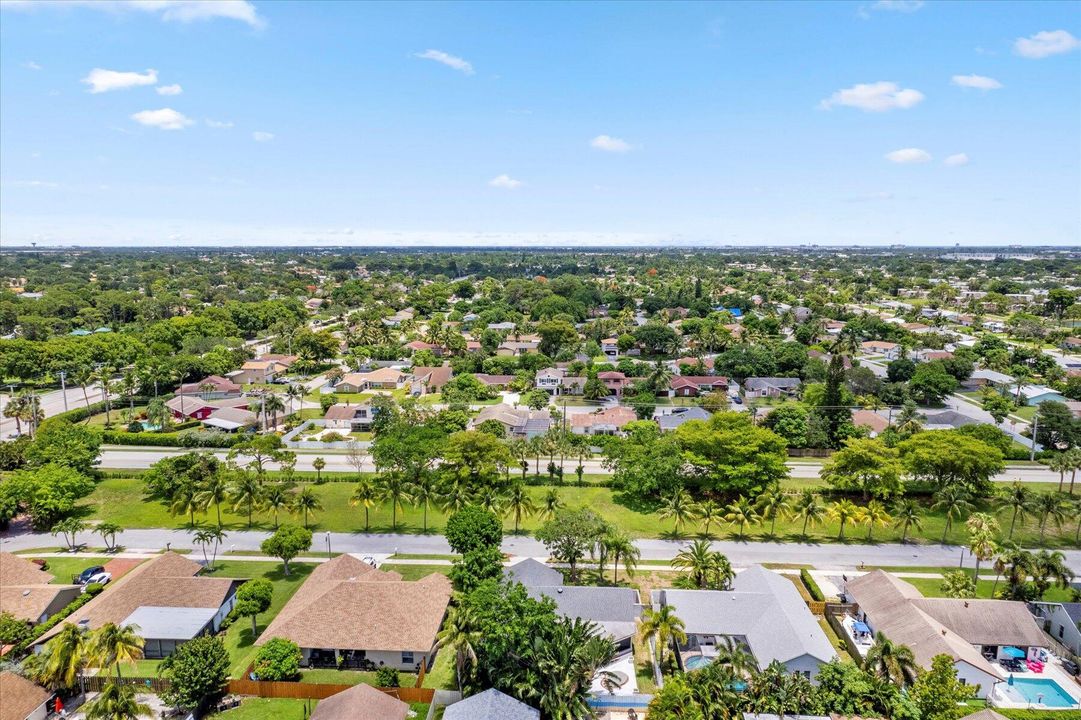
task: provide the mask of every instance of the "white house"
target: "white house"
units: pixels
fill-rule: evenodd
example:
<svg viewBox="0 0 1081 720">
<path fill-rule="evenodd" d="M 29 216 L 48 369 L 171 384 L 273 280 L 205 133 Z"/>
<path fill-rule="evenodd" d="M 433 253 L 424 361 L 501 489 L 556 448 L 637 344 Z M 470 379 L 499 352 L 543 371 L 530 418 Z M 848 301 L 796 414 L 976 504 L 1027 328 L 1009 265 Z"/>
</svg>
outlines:
<svg viewBox="0 0 1081 720">
<path fill-rule="evenodd" d="M 1081 603 L 1063 603 L 1035 602 L 1030 605 L 1031 610 L 1043 627 L 1043 630 L 1068 648 L 1076 655 L 1081 655 Z"/>
</svg>

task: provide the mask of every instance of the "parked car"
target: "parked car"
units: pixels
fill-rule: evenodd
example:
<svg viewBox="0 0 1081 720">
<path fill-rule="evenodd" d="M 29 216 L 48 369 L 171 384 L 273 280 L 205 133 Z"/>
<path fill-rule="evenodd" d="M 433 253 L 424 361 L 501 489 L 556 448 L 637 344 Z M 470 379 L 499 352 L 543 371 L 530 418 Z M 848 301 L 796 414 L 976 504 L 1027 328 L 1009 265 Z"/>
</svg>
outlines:
<svg viewBox="0 0 1081 720">
<path fill-rule="evenodd" d="M 1064 659 L 1062 662 L 1062 666 L 1064 670 L 1068 673 L 1073 676 L 1078 676 L 1081 671 L 1077 663 L 1072 660 L 1068 659 Z"/>
<path fill-rule="evenodd" d="M 108 584 L 111 580 L 111 574 L 103 571 L 91 576 L 83 586 L 83 593 L 89 587 L 96 584 L 102 586 Z"/>
<path fill-rule="evenodd" d="M 105 572 L 104 566 L 98 565 L 96 566 L 92 566 L 85 569 L 74 579 L 76 584 L 85 585 L 89 582 L 91 582 L 91 578 Z"/>
</svg>

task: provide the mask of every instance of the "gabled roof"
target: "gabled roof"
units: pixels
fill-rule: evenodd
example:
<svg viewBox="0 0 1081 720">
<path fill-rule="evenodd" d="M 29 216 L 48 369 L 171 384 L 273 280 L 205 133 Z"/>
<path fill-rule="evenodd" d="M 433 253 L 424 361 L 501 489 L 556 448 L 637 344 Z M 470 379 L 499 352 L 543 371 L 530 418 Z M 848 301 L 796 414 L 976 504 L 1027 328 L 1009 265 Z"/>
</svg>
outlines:
<svg viewBox="0 0 1081 720">
<path fill-rule="evenodd" d="M 183 394 L 190 393 L 197 393 L 202 392 L 202 385 L 213 385 L 215 388 L 214 392 L 241 392 L 241 386 L 221 376 L 216 375 L 212 375 L 195 382 L 183 384 L 179 387 L 179 392 Z"/>
<path fill-rule="evenodd" d="M 546 564 L 531 558 L 527 558 L 504 569 L 503 574 L 507 580 L 517 582 L 527 586 L 555 586 L 563 584 L 563 576 L 560 571 Z"/>
<path fill-rule="evenodd" d="M 425 382 L 437 386 L 441 386 L 447 383 L 453 375 L 453 369 L 449 366 L 437 366 L 433 367 L 414 367 L 412 371 L 413 377 L 420 382 Z"/>
<path fill-rule="evenodd" d="M 610 424 L 620 428 L 637 419 L 635 412 L 628 407 L 618 406 L 591 413 L 580 413 L 571 416 L 571 425 L 575 427 L 591 427 Z"/>
<path fill-rule="evenodd" d="M 37 564 L 29 560 L 7 552 L 0 552 L 0 586 L 15 585 L 24 585 L 47 584 L 53 581 L 54 576 L 44 570 Z"/>
<path fill-rule="evenodd" d="M 29 680 L 11 671 L 2 671 L 0 675 L 0 696 L 3 700 L 0 704 L 0 720 L 24 720 L 38 708 L 52 697 L 52 693 Z"/>
<path fill-rule="evenodd" d="M 335 404 L 328 408 L 324 416 L 325 420 L 351 420 L 357 417 L 358 411 L 366 409 L 371 406 L 367 404 L 358 404 L 354 405 L 346 404 Z"/>
<path fill-rule="evenodd" d="M 403 582 L 399 574 L 377 570 L 351 555 L 340 555 L 316 568 L 257 640 L 260 645 L 275 637 L 287 638 L 306 648 L 429 652 L 434 643 L 449 601 L 451 592 L 450 581 L 442 574 L 434 573 L 415 582 Z"/>
<path fill-rule="evenodd" d="M 405 720 L 410 709 L 409 705 L 369 685 L 363 683 L 319 701 L 309 720 Z"/>
<path fill-rule="evenodd" d="M 561 583 L 554 586 L 527 586 L 528 595 L 537 599 L 549 598 L 555 601 L 557 612 L 568 618 L 576 618 L 596 623 L 604 634 L 618 641 L 633 636 L 637 629 L 637 622 L 642 610 L 637 589 L 622 587 L 565 586 Z"/>
<path fill-rule="evenodd" d="M 493 688 L 491 688 L 480 693 L 467 698 L 446 707 L 442 720 L 539 720 L 540 715 L 539 711 Z"/>
<path fill-rule="evenodd" d="M 691 407 L 678 409 L 666 415 L 661 416 L 658 420 L 658 424 L 662 430 L 672 430 L 691 420 L 709 420 L 712 416 L 709 412 L 700 407 L 695 406 Z"/>
<path fill-rule="evenodd" d="M 81 590 L 81 586 L 66 584 L 27 584 L 23 585 L 0 585 L 0 611 L 12 614 L 15 618 L 34 623 L 38 622 L 50 607 L 56 602 L 59 595 L 66 594 L 65 604 L 75 598 Z"/>
<path fill-rule="evenodd" d="M 789 389 L 798 388 L 802 382 L 797 378 L 759 377 L 745 379 L 744 386 L 745 389 L 756 390 L 772 387 L 779 389 Z"/>
</svg>

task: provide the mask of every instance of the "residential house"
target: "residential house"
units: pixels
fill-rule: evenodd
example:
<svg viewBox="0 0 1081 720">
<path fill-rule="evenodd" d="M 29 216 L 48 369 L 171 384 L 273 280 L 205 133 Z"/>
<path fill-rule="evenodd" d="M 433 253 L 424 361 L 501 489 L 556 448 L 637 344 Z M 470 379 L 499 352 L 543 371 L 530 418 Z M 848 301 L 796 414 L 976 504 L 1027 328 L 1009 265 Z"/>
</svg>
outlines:
<svg viewBox="0 0 1081 720">
<path fill-rule="evenodd" d="M 618 338 L 604 338 L 600 344 L 602 352 L 609 358 L 615 358 L 619 356 L 618 343 Z"/>
<path fill-rule="evenodd" d="M 887 360 L 895 360 L 900 357 L 902 348 L 899 344 L 890 342 L 873 340 L 861 343 L 861 350 L 864 355 L 881 355 Z"/>
<path fill-rule="evenodd" d="M 912 322 L 914 323 L 904 323 L 900 326 L 909 332 L 920 334 L 929 332 L 933 330 L 932 327 L 922 323 Z"/>
<path fill-rule="evenodd" d="M 214 412 L 226 408 L 233 408 L 247 410 L 254 406 L 259 407 L 258 399 L 246 397 L 228 397 L 217 399 L 206 399 L 202 396 L 188 395 L 176 395 L 164 403 L 172 413 L 175 419 L 179 421 L 193 420 L 206 421 Z"/>
<path fill-rule="evenodd" d="M 581 395 L 587 378 L 579 376 L 569 376 L 564 368 L 552 367 L 539 370 L 535 375 L 535 386 L 554 396 L 565 395 Z"/>
<path fill-rule="evenodd" d="M 669 395 L 677 397 L 693 397 L 715 391 L 727 392 L 729 384 L 728 378 L 721 376 L 702 376 L 680 375 L 672 378 L 669 384 Z"/>
<path fill-rule="evenodd" d="M 709 420 L 712 416 L 709 412 L 700 407 L 688 407 L 686 408 L 677 408 L 668 413 L 661 415 L 657 420 L 659 426 L 662 431 L 666 432 L 674 430 L 686 422 L 692 420 L 701 420 L 705 421 Z"/>
<path fill-rule="evenodd" d="M 551 426 L 551 416 L 548 410 L 533 410 L 523 407 L 515 407 L 505 404 L 486 406 L 470 421 L 470 427 L 474 428 L 487 421 L 494 421 L 504 426 L 507 436 L 516 437 L 530 438 L 545 434 Z"/>
<path fill-rule="evenodd" d="M 516 379 L 514 375 L 494 375 L 483 373 L 475 373 L 474 377 L 489 388 L 496 390 L 506 390 L 511 383 Z"/>
<path fill-rule="evenodd" d="M 443 713 L 443 720 L 540 720 L 540 712 L 494 688 L 489 689 L 454 703 L 446 707 Z"/>
<path fill-rule="evenodd" d="M 410 376 L 394 368 L 387 367 L 368 372 L 362 372 L 346 373 L 334 386 L 334 391 L 342 393 L 359 393 L 371 390 L 393 390 L 402 388 L 408 380 Z"/>
<path fill-rule="evenodd" d="M 1013 385 L 1014 381 L 1013 377 L 1007 374 L 987 369 L 979 369 L 973 371 L 970 377 L 961 384 L 968 388 L 979 388 L 988 387 L 1007 388 Z"/>
<path fill-rule="evenodd" d="M 533 586 L 563 586 L 563 573 L 557 569 L 532 558 L 527 558 L 512 565 L 505 567 L 503 571 L 504 578 L 509 582 L 517 582 L 528 587 Z"/>
<path fill-rule="evenodd" d="M 79 596 L 82 590 L 81 586 L 74 584 L 53 584 L 54 576 L 32 561 L 7 552 L 0 552 L 0 609 L 31 625 L 44 622 Z"/>
<path fill-rule="evenodd" d="M 515 322 L 505 321 L 506 322 L 490 323 L 487 325 L 487 329 L 499 332 L 510 332 L 514 330 L 516 326 Z"/>
<path fill-rule="evenodd" d="M 1021 385 L 1020 392 L 1025 400 L 1026 405 L 1035 406 L 1045 401 L 1063 402 L 1065 398 L 1061 393 L 1049 387 L 1038 385 Z M 1014 391 L 1016 395 L 1016 387 Z"/>
<path fill-rule="evenodd" d="M 1006 331 L 1006 324 L 1000 321 L 990 320 L 982 323 L 983 329 L 993 333 L 1001 333 Z"/>
<path fill-rule="evenodd" d="M 1075 655 L 1081 655 L 1081 602 L 1065 602 L 1061 603 L 1037 601 L 1030 603 L 1029 607 L 1044 631 L 1067 648 Z"/>
<path fill-rule="evenodd" d="M 921 362 L 929 362 L 937 360 L 949 360 L 955 356 L 952 352 L 945 350 L 922 349 L 914 352 L 914 360 Z"/>
<path fill-rule="evenodd" d="M 422 665 L 429 669 L 434 659 L 436 637 L 446 612 L 451 593 L 450 581 L 445 575 L 434 573 L 414 582 L 403 581 L 398 573 L 377 570 L 367 563 L 349 554 L 344 554 L 317 566 L 257 640 L 259 646 L 276 637 L 289 639 L 301 647 L 304 667 L 352 668 L 373 665 L 391 667 L 406 671 L 415 671 Z"/>
<path fill-rule="evenodd" d="M 362 683 L 319 701 L 310 716 L 310 720 L 404 720 L 409 716 L 410 706 L 389 694 L 381 691 L 370 685 Z"/>
<path fill-rule="evenodd" d="M 1075 337 L 1071 336 L 1063 339 L 1061 347 L 1066 350 L 1074 350 L 1081 349 L 1081 337 Z"/>
<path fill-rule="evenodd" d="M 652 591 L 652 603 L 655 610 L 669 605 L 684 622 L 687 641 L 678 645 L 678 659 L 683 666 L 693 656 L 715 657 L 718 646 L 727 638 L 744 646 L 754 658 L 759 668 L 763 669 L 774 661 L 782 663 L 790 673 L 802 674 L 813 682 L 820 667 L 837 657 L 832 645 L 791 581 L 758 565 L 754 565 L 736 575 L 730 591 L 665 589 Z"/>
<path fill-rule="evenodd" d="M 403 323 L 412 320 L 414 317 L 414 313 L 409 309 L 404 309 L 382 319 L 383 324 L 388 327 L 399 327 Z"/>
<path fill-rule="evenodd" d="M 712 374 L 715 364 L 714 358 L 708 357 L 697 358 L 688 356 L 679 358 L 674 361 L 675 370 L 681 373 L 685 372 L 684 368 L 689 368 L 693 370 L 701 364 L 707 374 Z"/>
<path fill-rule="evenodd" d="M 953 410 L 948 410 L 936 413 L 924 413 L 925 422 L 922 428 L 926 430 L 951 430 L 972 424 L 979 424 L 980 420 Z"/>
<path fill-rule="evenodd" d="M 246 361 L 239 370 L 227 373 L 227 379 L 241 386 L 248 384 L 268 384 L 276 382 L 278 376 L 287 370 L 287 366 L 275 360 L 257 359 Z"/>
<path fill-rule="evenodd" d="M 519 356 L 538 351 L 539 345 L 539 341 L 531 340 L 506 340 L 497 347 L 496 355 L 503 356 Z"/>
<path fill-rule="evenodd" d="M 310 298 L 304 302 L 305 308 L 311 312 L 315 312 L 322 308 L 327 302 L 324 298 Z"/>
<path fill-rule="evenodd" d="M 198 395 L 204 399 L 215 399 L 239 397 L 243 386 L 233 381 L 218 375 L 210 375 L 196 382 L 181 384 L 177 390 L 177 395 Z"/>
<path fill-rule="evenodd" d="M 802 384 L 798 378 L 778 378 L 766 377 L 764 378 L 748 378 L 743 385 L 745 395 L 749 398 L 770 397 L 790 397 L 795 395 Z"/>
<path fill-rule="evenodd" d="M 1006 679 L 992 661 L 1012 657 L 1011 650 L 1018 649 L 1030 658 L 1036 658 L 1050 644 L 1024 603 L 1002 600 L 926 598 L 912 585 L 884 571 L 876 570 L 847 582 L 845 591 L 846 599 L 858 605 L 855 619 L 867 625 L 871 635 L 881 632 L 895 643 L 909 646 L 920 667 L 929 668 L 935 655 L 946 654 L 952 658 L 960 680 L 976 688 L 977 697 L 984 699 L 996 683 Z"/>
<path fill-rule="evenodd" d="M 165 658 L 179 645 L 201 635 L 217 632 L 223 620 L 233 608 L 236 591 L 242 581 L 228 578 L 199 576 L 202 565 L 176 553 L 168 552 L 143 563 L 112 583 L 107 589 L 38 639 L 39 647 L 61 631 L 65 624 L 76 624 L 83 629 L 94 630 L 107 623 L 138 626 L 137 634 L 144 639 L 144 656 L 149 659 Z"/>
<path fill-rule="evenodd" d="M 597 373 L 598 379 L 603 383 L 608 391 L 608 395 L 618 397 L 622 396 L 624 389 L 631 383 L 624 373 L 616 371 L 604 371 Z"/>
<path fill-rule="evenodd" d="M 49 702 L 55 694 L 10 670 L 0 671 L 0 720 L 44 720 L 50 715 Z"/>
<path fill-rule="evenodd" d="M 426 350 L 431 352 L 437 357 L 441 357 L 445 354 L 446 349 L 443 345 L 430 343 L 418 340 L 414 340 L 405 345 L 412 355 L 417 352 Z"/>
<path fill-rule="evenodd" d="M 620 406 L 589 413 L 583 413 L 575 414 L 570 416 L 572 432 L 578 435 L 612 435 L 621 434 L 625 425 L 637 419 L 635 412 L 627 407 Z"/>
<path fill-rule="evenodd" d="M 361 431 L 369 429 L 374 417 L 374 411 L 370 403 L 356 404 L 347 404 L 335 404 L 328 408 L 324 416 L 325 427 L 349 431 Z"/>
<path fill-rule="evenodd" d="M 411 391 L 415 395 L 421 395 L 440 392 L 453 376 L 453 369 L 449 366 L 441 366 L 429 367 L 417 366 L 412 369 Z"/>
<path fill-rule="evenodd" d="M 883 432 L 889 427 L 889 420 L 873 410 L 860 410 L 852 411 L 852 422 L 855 427 L 867 428 L 870 437 L 876 437 Z"/>
</svg>

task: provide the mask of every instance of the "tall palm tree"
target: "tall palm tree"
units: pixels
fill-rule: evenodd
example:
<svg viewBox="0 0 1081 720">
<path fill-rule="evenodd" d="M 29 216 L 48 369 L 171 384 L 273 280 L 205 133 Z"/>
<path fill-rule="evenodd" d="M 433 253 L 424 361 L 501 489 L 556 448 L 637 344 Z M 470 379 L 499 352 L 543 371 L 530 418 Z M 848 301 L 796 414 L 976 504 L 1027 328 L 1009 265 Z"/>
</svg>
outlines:
<svg viewBox="0 0 1081 720">
<path fill-rule="evenodd" d="M 517 482 L 512 485 L 506 496 L 504 507 L 506 512 L 514 518 L 514 533 L 518 533 L 521 519 L 530 515 L 536 511 L 536 507 L 523 482 Z"/>
<path fill-rule="evenodd" d="M 89 650 L 88 637 L 80 627 L 74 623 L 65 623 L 59 633 L 46 644 L 43 654 L 43 659 L 33 678 L 40 683 L 53 689 L 63 689 L 75 687 L 88 660 Z"/>
<path fill-rule="evenodd" d="M 1003 596 L 1008 599 L 1019 600 L 1027 600 L 1028 576 L 1037 574 L 1035 555 L 1028 551 L 1022 549 L 1012 543 L 1006 543 L 994 561 L 994 567 L 997 574 L 1005 577 L 1006 585 Z M 997 587 L 998 575 L 996 577 L 993 593 Z"/>
<path fill-rule="evenodd" d="M 1072 469 L 1072 460 L 1066 452 L 1054 452 L 1048 460 L 1048 468 L 1054 472 L 1059 472 L 1060 476 L 1060 482 L 1057 490 L 1062 493 L 1065 479 L 1065 474 Z"/>
<path fill-rule="evenodd" d="M 839 521 L 840 525 L 838 539 L 843 541 L 844 537 L 844 529 L 847 522 L 855 520 L 860 516 L 861 512 L 859 507 L 854 504 L 851 500 L 843 499 L 833 504 L 828 511 L 829 516 L 834 519 Z"/>
<path fill-rule="evenodd" d="M 104 521 L 97 524 L 94 529 L 94 532 L 101 536 L 106 545 L 107 550 L 112 551 L 117 549 L 115 536 L 123 532 L 123 527 L 114 522 L 108 521 Z"/>
<path fill-rule="evenodd" d="M 542 501 L 539 513 L 541 518 L 547 521 L 553 518 L 558 510 L 564 507 L 564 503 L 561 498 L 556 488 L 549 488 L 546 493 Z"/>
<path fill-rule="evenodd" d="M 894 526 L 902 528 L 902 534 L 901 543 L 904 544 L 907 540 L 907 535 L 910 528 L 914 528 L 918 531 L 922 529 L 922 510 L 918 502 L 911 498 L 902 498 L 895 503 L 893 511 L 894 522 Z"/>
<path fill-rule="evenodd" d="M 997 551 L 996 537 L 999 531 L 998 521 L 991 515 L 986 513 L 975 513 L 965 522 L 969 533 L 968 549 L 976 560 L 975 569 L 975 578 L 978 584 L 979 578 L 979 571 L 981 562 L 991 559 Z"/>
<path fill-rule="evenodd" d="M 486 487 L 475 495 L 475 504 L 498 517 L 502 514 L 505 501 L 503 494 L 496 487 Z"/>
<path fill-rule="evenodd" d="M 1063 501 L 1062 496 L 1053 492 L 1037 494 L 1032 508 L 1033 512 L 1039 516 L 1040 544 L 1044 542 L 1046 526 L 1049 519 L 1060 529 L 1067 516 L 1067 505 Z"/>
<path fill-rule="evenodd" d="M 781 490 L 779 486 L 776 486 L 763 493 L 759 498 L 757 503 L 757 507 L 763 520 L 768 520 L 771 522 L 770 533 L 771 538 L 775 536 L 775 528 L 777 517 L 785 514 L 790 507 L 790 498 Z"/>
<path fill-rule="evenodd" d="M 163 399 L 155 398 L 148 403 L 146 412 L 147 422 L 149 425 L 158 427 L 159 431 L 165 429 L 169 426 L 172 416 Z"/>
<path fill-rule="evenodd" d="M 424 472 L 414 482 L 409 485 L 409 495 L 413 504 L 422 508 L 423 516 L 423 532 L 427 533 L 427 517 L 430 506 L 436 503 L 441 496 L 434 476 L 429 472 Z"/>
<path fill-rule="evenodd" d="M 243 470 L 238 470 L 233 473 L 233 478 L 229 488 L 233 502 L 233 511 L 238 512 L 242 509 L 246 509 L 248 520 L 248 529 L 252 527 L 254 509 L 259 507 L 263 500 L 264 490 L 258 476 Z"/>
<path fill-rule="evenodd" d="M 224 542 L 226 535 L 220 528 L 200 528 L 194 531 L 193 541 L 201 546 L 207 568 L 212 571 L 216 560 L 216 556 L 221 545 Z M 213 553 L 209 558 L 207 555 L 207 549 L 213 546 Z"/>
<path fill-rule="evenodd" d="M 283 483 L 272 483 L 265 488 L 263 496 L 263 504 L 265 508 L 272 511 L 274 515 L 274 525 L 275 531 L 278 527 L 279 511 L 289 508 L 292 494 L 287 484 Z"/>
<path fill-rule="evenodd" d="M 717 646 L 717 654 L 713 662 L 719 666 L 728 668 L 735 677 L 745 678 L 754 674 L 757 669 L 757 664 L 753 656 L 742 644 L 726 635 Z"/>
<path fill-rule="evenodd" d="M 1018 480 L 1001 492 L 999 502 L 1001 506 L 1012 510 L 1010 528 L 1008 532 L 1008 539 L 1012 539 L 1016 522 L 1020 516 L 1023 523 L 1025 515 L 1031 511 L 1033 500 L 1032 492 Z"/>
<path fill-rule="evenodd" d="M 1074 488 L 1078 470 L 1081 470 L 1081 447 L 1074 447 L 1067 451 L 1066 455 L 1070 462 L 1071 480 L 1068 493 L 1072 496 L 1074 492 Z"/>
<path fill-rule="evenodd" d="M 738 499 L 727 506 L 727 511 L 724 518 L 728 522 L 739 525 L 739 539 L 743 541 L 745 525 L 749 523 L 754 524 L 760 519 L 752 501 L 741 494 Z"/>
<path fill-rule="evenodd" d="M 613 573 L 613 583 L 618 583 L 618 571 L 621 563 L 626 571 L 628 576 L 632 576 L 640 558 L 640 551 L 626 535 L 613 531 L 608 534 L 603 541 L 607 545 L 607 550 L 612 559 Z"/>
<path fill-rule="evenodd" d="M 875 640 L 864 661 L 864 669 L 878 677 L 886 680 L 901 688 L 912 684 L 915 680 L 917 672 L 917 666 L 912 649 L 902 644 L 895 644 L 879 631 L 875 636 Z"/>
<path fill-rule="evenodd" d="M 723 554 L 713 551 L 708 541 L 699 539 L 695 541 L 689 546 L 680 551 L 672 561 L 672 566 L 689 572 L 691 584 L 697 589 L 726 589 L 734 576 L 730 562 Z"/>
<path fill-rule="evenodd" d="M 1048 588 L 1052 585 L 1065 589 L 1069 588 L 1074 576 L 1072 570 L 1066 565 L 1064 553 L 1057 551 L 1053 551 L 1042 549 L 1035 554 L 1033 560 L 1033 572 L 1040 599 Z"/>
<path fill-rule="evenodd" d="M 695 514 L 697 518 L 703 525 L 703 533 L 706 537 L 710 537 L 710 526 L 714 523 L 719 523 L 723 521 L 725 510 L 723 506 L 712 500 L 705 500 L 697 505 L 695 509 Z"/>
<path fill-rule="evenodd" d="M 398 473 L 391 472 L 380 475 L 378 486 L 380 499 L 385 502 L 389 502 L 392 509 L 392 531 L 396 529 L 396 519 L 398 511 L 404 511 L 404 504 L 412 499 L 408 491 L 408 485 Z"/>
<path fill-rule="evenodd" d="M 477 662 L 476 647 L 482 639 L 482 635 L 476 628 L 476 624 L 468 609 L 461 606 L 452 606 L 442 629 L 438 634 L 437 648 L 445 649 L 454 653 L 456 676 L 459 692 L 463 692 L 464 681 L 468 678 Z"/>
<path fill-rule="evenodd" d="M 935 494 L 932 508 L 943 512 L 945 521 L 942 543 L 945 544 L 947 536 L 952 527 L 953 522 L 972 510 L 974 506 L 971 502 L 969 492 L 964 488 L 957 486 L 947 486 Z"/>
<path fill-rule="evenodd" d="M 874 527 L 876 524 L 884 527 L 888 525 L 892 519 L 881 501 L 873 499 L 869 501 L 865 508 L 862 509 L 861 520 L 866 523 L 868 527 L 867 540 L 871 541 Z"/>
<path fill-rule="evenodd" d="M 121 685 L 114 682 L 107 682 L 98 695 L 83 706 L 82 710 L 85 714 L 86 720 L 136 720 L 141 717 L 154 717 L 154 713 L 150 706 L 138 702 L 136 696 L 135 685 Z"/>
<path fill-rule="evenodd" d="M 290 414 L 295 413 L 294 406 L 295 401 L 302 400 L 305 393 L 304 389 L 301 385 L 293 383 L 295 384 L 289 384 L 285 392 L 285 394 L 289 401 Z"/>
<path fill-rule="evenodd" d="M 174 494 L 169 510 L 172 515 L 189 515 L 189 527 L 194 527 L 195 524 L 194 513 L 202 508 L 198 499 L 198 487 L 192 482 L 185 482 Z"/>
<path fill-rule="evenodd" d="M 693 517 L 696 507 L 691 496 L 686 490 L 681 488 L 672 493 L 662 506 L 658 515 L 663 519 L 673 518 L 675 525 L 675 535 L 679 535 L 684 524 Z"/>
<path fill-rule="evenodd" d="M 827 514 L 827 505 L 822 501 L 821 496 L 811 490 L 804 490 L 794 504 L 793 513 L 795 517 L 801 518 L 803 522 L 801 536 L 807 538 L 808 525 L 815 525 L 822 521 Z"/>
<path fill-rule="evenodd" d="M 308 520 L 309 514 L 314 515 L 315 512 L 323 509 L 323 505 L 313 489 L 308 486 L 295 493 L 292 499 L 291 508 L 294 513 L 303 515 L 304 528 L 308 528 Z"/>
<path fill-rule="evenodd" d="M 267 393 L 264 397 L 263 403 L 264 421 L 266 425 L 266 429 L 277 426 L 277 421 L 278 413 L 285 411 L 285 405 L 282 399 L 279 395 L 272 393 Z"/>
<path fill-rule="evenodd" d="M 508 450 L 512 457 L 516 459 L 521 470 L 523 483 L 525 480 L 528 468 L 529 446 L 526 440 L 520 437 L 512 437 L 505 440 Z"/>
<path fill-rule="evenodd" d="M 640 632 L 643 638 L 654 638 L 659 656 L 659 662 L 663 665 L 667 652 L 669 643 L 673 640 L 681 644 L 687 641 L 684 621 L 676 615 L 674 606 L 664 605 L 656 610 L 648 608 L 643 612 L 640 627 Z"/>
<path fill-rule="evenodd" d="M 221 511 L 221 504 L 229 499 L 231 490 L 231 484 L 226 472 L 219 470 L 204 478 L 194 498 L 200 510 L 206 512 L 213 505 L 216 510 L 218 527 L 222 528 Z"/>
<path fill-rule="evenodd" d="M 460 478 L 456 477 L 443 485 L 441 495 L 441 506 L 444 512 L 448 514 L 459 511 L 466 506 L 472 504 L 474 500 L 474 494 L 470 486 Z"/>
<path fill-rule="evenodd" d="M 646 380 L 649 385 L 651 390 L 656 394 L 668 390 L 673 374 L 667 363 L 662 360 L 657 360 L 647 376 Z"/>
<path fill-rule="evenodd" d="M 88 655 L 90 663 L 104 669 L 115 668 L 117 679 L 121 679 L 120 664 L 134 665 L 143 656 L 144 640 L 138 634 L 139 626 L 132 624 L 119 626 L 114 623 L 106 623 L 90 633 L 88 640 Z"/>
<path fill-rule="evenodd" d="M 375 484 L 369 479 L 363 478 L 356 486 L 350 498 L 350 504 L 355 507 L 360 506 L 364 507 L 365 519 L 365 532 L 369 532 L 369 511 L 378 504 L 379 496 L 379 491 Z"/>
<path fill-rule="evenodd" d="M 317 483 L 322 483 L 321 474 L 322 470 L 326 467 L 326 462 L 324 458 L 320 457 L 315 457 L 312 462 L 313 469 L 315 469 L 317 473 Z"/>
</svg>

